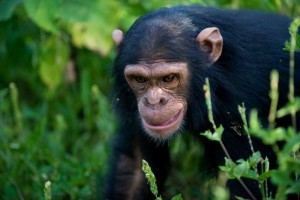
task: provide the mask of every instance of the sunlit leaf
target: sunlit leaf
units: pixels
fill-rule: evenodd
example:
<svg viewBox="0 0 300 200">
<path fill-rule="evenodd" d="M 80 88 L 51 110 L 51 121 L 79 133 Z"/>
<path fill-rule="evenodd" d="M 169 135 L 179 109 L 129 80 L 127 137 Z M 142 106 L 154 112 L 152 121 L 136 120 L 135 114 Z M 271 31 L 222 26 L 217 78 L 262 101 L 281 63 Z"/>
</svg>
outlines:
<svg viewBox="0 0 300 200">
<path fill-rule="evenodd" d="M 258 118 L 258 114 L 257 110 L 251 110 L 250 115 L 249 125 L 252 131 L 255 132 L 258 130 L 262 129 L 260 128 L 262 127 L 260 122 Z"/>
<path fill-rule="evenodd" d="M 300 35 L 298 33 L 298 28 L 300 24 L 300 18 L 295 18 L 291 24 L 289 30 L 292 38 L 293 37 L 295 40 L 295 44 L 294 49 L 290 49 L 292 48 L 291 46 L 291 42 L 286 41 L 285 43 L 285 47 L 284 50 L 289 51 L 293 50 L 297 52 L 300 52 Z"/>
<path fill-rule="evenodd" d="M 96 1 L 76 0 L 77 1 L 64 0 L 60 0 L 62 1 L 61 5 L 63 12 L 60 13 L 60 18 L 65 21 L 70 22 L 76 23 L 81 22 L 87 22 L 91 15 L 97 15 L 101 14 L 96 12 L 100 12 L 99 11 Z"/>
<path fill-rule="evenodd" d="M 294 112 L 296 113 L 296 112 L 300 111 L 300 98 L 296 98 L 294 102 L 290 103 L 289 103 L 285 106 L 277 111 L 277 117 L 280 118 L 284 117 L 285 116 L 289 115 Z"/>
<path fill-rule="evenodd" d="M 45 85 L 47 85 L 49 89 L 53 90 L 57 88 L 60 84 L 62 82 L 63 74 L 69 58 L 69 46 L 62 40 L 56 37 L 51 37 L 49 38 L 44 40 L 41 44 L 42 47 L 43 45 L 42 51 L 40 57 L 39 73 L 41 78 Z"/>
<path fill-rule="evenodd" d="M 171 200 L 183 200 L 182 196 L 180 195 L 182 194 L 179 194 L 171 198 Z"/>
<path fill-rule="evenodd" d="M 260 162 L 261 158 L 261 153 L 259 151 L 255 152 L 249 159 L 249 162 L 250 166 L 254 167 L 252 166 L 258 166 L 256 165 Z"/>
<path fill-rule="evenodd" d="M 209 130 L 204 132 L 205 133 L 202 133 L 200 134 L 206 137 L 210 140 L 215 141 L 221 141 L 223 130 L 224 132 L 224 128 L 221 126 L 217 128 L 216 132 L 212 133 Z"/>
<path fill-rule="evenodd" d="M 265 181 L 269 178 L 274 174 L 275 170 L 270 170 L 268 171 L 267 171 L 259 175 L 259 180 L 261 181 Z"/>
<path fill-rule="evenodd" d="M 290 134 L 289 134 L 285 128 L 279 127 L 271 130 L 263 128 L 258 118 L 258 114 L 256 110 L 252 110 L 250 114 L 250 131 L 251 135 L 252 135 L 259 138 L 266 144 L 273 144 L 278 141 L 284 141 L 288 139 Z"/>
<path fill-rule="evenodd" d="M 234 174 L 234 170 L 236 166 L 236 164 L 231 160 L 225 157 L 225 165 L 223 166 L 219 166 L 219 168 L 220 170 L 225 172 L 227 177 L 227 178 L 231 179 L 235 179 L 237 177 Z"/>
<path fill-rule="evenodd" d="M 288 154 L 291 152 L 295 151 L 300 149 L 300 134 L 297 135 L 289 140 L 284 146 L 283 150 L 282 151 L 283 153 Z"/>
<path fill-rule="evenodd" d="M 48 31 L 55 33 L 59 30 L 58 29 L 56 21 L 60 12 L 60 1 L 58 0 L 53 0 L 49 1 L 43 0 L 24 0 L 24 6 L 27 13 L 30 18 L 42 28 Z"/>
<path fill-rule="evenodd" d="M 72 41 L 76 47 L 85 47 L 89 49 L 97 52 L 102 55 L 107 55 L 111 49 L 113 45 L 111 37 L 111 33 L 106 32 L 103 28 L 95 25 L 83 24 L 78 23 L 71 26 L 70 27 L 70 31 L 72 35 Z"/>
<path fill-rule="evenodd" d="M 259 175 L 258 174 L 255 170 L 249 170 L 251 169 L 247 170 L 242 174 L 242 177 L 255 180 L 258 180 Z"/>
<path fill-rule="evenodd" d="M 142 161 L 142 169 L 144 173 L 146 178 L 150 184 L 150 189 L 153 195 L 154 194 L 158 199 L 158 191 L 156 183 L 156 179 L 154 173 L 153 174 L 152 170 L 147 161 L 143 160 Z"/>
<path fill-rule="evenodd" d="M 249 163 L 245 161 L 243 162 L 242 162 L 235 167 L 234 172 L 235 177 L 239 178 L 245 174 L 247 173 L 247 172 L 250 168 Z"/>
</svg>

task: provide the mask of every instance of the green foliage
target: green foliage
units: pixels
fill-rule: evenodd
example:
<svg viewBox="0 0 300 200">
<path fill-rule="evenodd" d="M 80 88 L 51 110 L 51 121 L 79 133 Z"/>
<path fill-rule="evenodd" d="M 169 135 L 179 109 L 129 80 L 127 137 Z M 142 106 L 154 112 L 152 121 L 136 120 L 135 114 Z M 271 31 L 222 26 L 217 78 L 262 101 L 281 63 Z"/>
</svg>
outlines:
<svg viewBox="0 0 300 200">
<path fill-rule="evenodd" d="M 206 77 L 205 83 L 206 81 L 206 83 L 203 88 L 205 93 L 206 105 L 207 105 L 208 113 L 208 118 L 210 122 L 213 126 L 214 131 L 212 134 L 209 130 L 201 134 L 202 135 L 206 137 L 210 140 L 214 141 L 218 141 L 221 142 L 222 134 L 224 130 L 225 129 L 221 126 L 217 128 L 213 119 L 213 113 L 212 106 L 211 97 L 209 81 Z"/>
<path fill-rule="evenodd" d="M 97 184 L 97 173 L 104 175 L 108 161 L 110 146 L 108 140 L 115 131 L 114 119 L 110 107 L 110 103 L 107 99 L 99 90 L 97 86 L 93 86 L 91 92 L 86 95 L 91 96 L 90 110 L 93 117 L 92 121 L 76 119 L 76 110 L 53 107 L 50 102 L 43 102 L 38 106 L 30 109 L 25 107 L 20 110 L 22 117 L 10 117 L 10 103 L 6 90 L 1 90 L 0 129 L 0 142 L 1 148 L 0 152 L 1 174 L 0 178 L 1 192 L 1 196 L 10 199 L 14 199 L 28 197 L 39 200 L 42 196 L 42 190 L 36 188 L 43 188 L 42 183 L 50 179 L 54 186 L 52 190 L 52 194 L 53 198 L 70 198 L 74 199 L 83 198 L 96 198 Z M 12 83 L 10 95 L 15 96 L 18 90 Z M 19 120 L 21 120 L 22 128 L 18 128 Z M 12 109 L 17 111 L 18 106 Z"/>
<path fill-rule="evenodd" d="M 149 165 L 147 161 L 143 160 L 142 161 L 142 169 L 145 174 L 146 179 L 147 179 L 150 185 L 150 189 L 152 193 L 156 198 L 156 200 L 162 200 L 162 197 L 160 196 L 158 196 L 158 190 L 157 188 L 155 175 L 153 173 L 150 166 Z M 171 198 L 171 200 L 182 200 L 182 198 L 180 194 Z"/>
<path fill-rule="evenodd" d="M 45 200 L 51 200 L 51 182 L 49 181 L 48 180 L 45 184 L 44 190 Z"/>
<path fill-rule="evenodd" d="M 78 0 L 74 1 L 64 0 L 1 0 L 0 5 L 0 140 L 0 193 L 1 199 L 41 199 L 45 197 L 43 190 L 45 182 L 49 180 L 52 184 L 51 193 L 52 199 L 97 199 L 96 195 L 105 183 L 101 177 L 106 173 L 108 166 L 108 160 L 110 153 L 110 141 L 116 130 L 115 118 L 112 112 L 109 96 L 111 88 L 110 72 L 114 56 L 111 32 L 116 28 L 126 31 L 136 18 L 151 10 L 165 6 L 198 3 L 205 5 L 221 6 L 231 8 L 250 8 L 273 11 L 294 16 L 300 13 L 300 5 L 294 0 L 257 0 L 253 1 L 235 0 L 134 0 L 124 1 Z M 176 138 L 170 143 L 172 160 L 175 166 L 172 170 L 168 183 L 167 195 L 171 196 L 180 193 L 187 199 L 199 199 L 210 194 L 210 187 L 214 182 L 203 182 L 204 177 L 198 173 L 204 169 L 205 162 L 201 161 L 202 150 L 200 145 L 187 134 Z M 283 155 L 281 156 L 282 171 L 278 172 L 275 179 L 278 183 L 284 182 L 285 187 L 290 187 L 287 191 L 292 192 L 299 189 L 298 185 L 283 172 L 286 162 L 293 164 L 293 168 L 287 172 L 291 173 L 297 169 L 298 164 Z M 290 140 L 286 151 L 297 147 L 290 138 L 295 134 L 292 129 L 274 134 L 275 140 Z M 288 114 L 298 106 L 297 99 L 291 103 L 291 108 L 277 112 L 276 116 L 280 117 Z M 216 130 L 212 137 L 221 138 L 221 128 Z M 185 156 L 185 162 L 177 158 Z M 227 192 L 218 186 L 220 191 Z M 258 129 L 262 134 L 264 130 Z"/>
<path fill-rule="evenodd" d="M 46 30 L 54 33 L 58 32 L 58 28 L 56 25 L 56 20 L 59 10 L 59 0 L 46 1 L 30 0 L 24 0 L 24 6 L 27 13 L 31 20 L 35 22 L 37 25 Z"/>
<path fill-rule="evenodd" d="M 156 199 L 157 200 L 161 200 L 163 199 L 159 196 L 158 195 L 158 190 L 157 188 L 155 175 L 153 173 L 150 166 L 149 165 L 147 161 L 143 160 L 142 161 L 142 169 L 145 174 L 146 179 L 147 179 L 150 184 L 150 188 L 151 192 L 155 195 Z"/>
<path fill-rule="evenodd" d="M 294 53 L 297 47 L 296 43 L 299 42 L 296 37 L 293 37 L 296 33 L 300 24 L 299 19 L 295 19 L 290 27 L 292 38 L 291 36 L 290 50 L 290 68 L 289 101 L 285 106 L 277 111 L 278 97 L 278 89 L 279 75 L 277 71 L 272 71 L 270 85 L 271 90 L 269 94 L 271 102 L 269 117 L 269 127 L 265 128 L 261 124 L 258 117 L 258 113 L 255 109 L 250 112 L 249 127 L 246 117 L 246 109 L 244 105 L 238 107 L 244 126 L 243 125 L 244 131 L 247 134 L 250 147 L 252 153 L 247 160 L 241 159 L 234 162 L 231 158 L 222 142 L 221 138 L 216 138 L 208 131 L 204 134 L 208 139 L 219 142 L 223 149 L 227 157 L 225 157 L 225 165 L 219 168 L 225 173 L 229 179 L 237 179 L 246 190 L 251 197 L 251 192 L 243 183 L 241 179 L 242 178 L 252 179 L 257 181 L 259 185 L 263 199 L 271 199 L 268 189 L 267 181 L 269 178 L 278 186 L 278 190 L 276 194 L 276 198 L 281 199 L 285 199 L 287 194 L 300 194 L 300 184 L 299 180 L 300 166 L 299 152 L 300 148 L 300 133 L 297 133 L 296 113 L 300 112 L 300 98 L 294 97 Z M 278 167 L 271 170 L 268 158 L 262 158 L 260 152 L 255 152 L 252 143 L 250 134 L 260 139 L 264 143 L 272 146 L 277 157 Z M 212 111 L 211 100 L 208 81 L 207 80 L 204 88 L 207 105 L 209 111 L 208 115 L 209 120 L 215 128 L 215 124 L 212 118 Z M 281 127 L 275 127 L 275 119 L 290 116 L 291 116 L 293 122 L 292 126 L 287 128 Z M 284 142 L 282 148 L 279 149 L 278 142 Z M 261 170 L 262 171 L 258 172 L 258 167 L 260 166 Z M 237 199 L 243 199 L 243 197 L 237 197 Z"/>
<path fill-rule="evenodd" d="M 182 196 L 180 195 L 182 194 L 179 194 L 171 198 L 171 200 L 183 200 Z"/>
<path fill-rule="evenodd" d="M 6 20 L 10 18 L 12 16 L 13 12 L 16 7 L 21 1 L 22 0 L 2 0 L 0 3 L 0 21 Z"/>
<path fill-rule="evenodd" d="M 291 33 L 291 42 L 286 41 L 284 50 L 293 52 L 294 51 L 300 51 L 300 36 L 298 32 L 298 28 L 300 24 L 300 18 L 296 18 L 291 25 L 289 29 L 290 35 Z"/>
<path fill-rule="evenodd" d="M 69 47 L 66 42 L 58 38 L 53 37 L 49 37 L 42 41 L 40 45 L 42 46 L 39 58 L 40 62 L 39 70 L 39 74 L 42 81 L 50 90 L 56 90 L 58 86 L 60 86 L 63 79 L 62 75 L 68 62 L 70 51 Z"/>
<path fill-rule="evenodd" d="M 19 132 L 21 131 L 22 127 L 22 115 L 19 108 L 19 98 L 18 91 L 14 83 L 10 83 L 9 87 L 10 89 L 10 95 L 12 104 L 12 108 L 13 110 L 15 123 L 16 127 L 16 131 Z"/>
</svg>

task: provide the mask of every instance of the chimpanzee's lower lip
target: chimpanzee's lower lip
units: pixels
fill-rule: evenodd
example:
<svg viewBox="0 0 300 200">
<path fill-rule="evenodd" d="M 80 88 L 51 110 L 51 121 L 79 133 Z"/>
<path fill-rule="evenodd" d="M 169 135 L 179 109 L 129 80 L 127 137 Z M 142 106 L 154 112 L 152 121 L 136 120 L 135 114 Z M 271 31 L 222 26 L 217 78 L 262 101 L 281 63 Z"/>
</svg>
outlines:
<svg viewBox="0 0 300 200">
<path fill-rule="evenodd" d="M 143 122 L 146 128 L 150 130 L 157 131 L 158 131 L 162 130 L 167 129 L 177 124 L 181 114 L 182 114 L 182 108 L 174 117 L 161 124 L 158 124 L 154 125 L 149 123 L 143 119 Z"/>
</svg>

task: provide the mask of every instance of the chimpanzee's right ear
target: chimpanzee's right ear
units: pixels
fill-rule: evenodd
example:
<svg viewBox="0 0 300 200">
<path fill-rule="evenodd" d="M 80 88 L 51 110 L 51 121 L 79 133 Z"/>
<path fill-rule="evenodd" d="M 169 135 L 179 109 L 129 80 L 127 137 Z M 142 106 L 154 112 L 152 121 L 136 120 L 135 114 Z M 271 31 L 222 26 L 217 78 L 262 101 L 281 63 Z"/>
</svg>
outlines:
<svg viewBox="0 0 300 200">
<path fill-rule="evenodd" d="M 124 37 L 123 32 L 121 30 L 117 29 L 115 29 L 112 33 L 112 37 L 114 42 L 116 46 L 119 46 L 122 41 Z"/>
</svg>

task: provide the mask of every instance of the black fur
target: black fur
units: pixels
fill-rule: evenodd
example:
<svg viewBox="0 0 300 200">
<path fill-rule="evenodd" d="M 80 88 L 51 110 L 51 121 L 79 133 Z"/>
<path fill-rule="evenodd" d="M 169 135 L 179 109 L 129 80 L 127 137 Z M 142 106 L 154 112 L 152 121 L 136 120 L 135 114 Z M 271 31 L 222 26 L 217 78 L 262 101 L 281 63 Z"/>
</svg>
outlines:
<svg viewBox="0 0 300 200">
<path fill-rule="evenodd" d="M 163 8 L 143 16 L 136 21 L 127 33 L 118 50 L 112 74 L 115 79 L 114 94 L 115 106 L 120 122 L 120 133 L 114 143 L 114 156 L 109 185 L 105 198 L 110 199 L 153 199 L 145 180 L 138 182 L 142 184 L 139 189 L 132 187 L 136 173 L 130 168 L 121 173 L 117 166 L 121 155 L 128 157 L 128 166 L 141 162 L 141 158 L 147 159 L 154 170 L 160 189 L 167 176 L 169 161 L 168 147 L 165 143 L 158 143 L 152 140 L 144 133 L 139 121 L 135 96 L 126 82 L 124 75 L 124 69 L 127 64 L 135 64 L 140 61 L 155 62 L 163 60 L 166 62 L 187 61 L 191 78 L 188 100 L 188 107 L 185 128 L 196 135 L 212 127 L 207 119 L 207 111 L 204 98 L 203 86 L 205 78 L 209 78 L 211 87 L 214 118 L 217 124 L 223 124 L 225 131 L 222 139 L 234 161 L 240 158 L 248 158 L 251 154 L 249 145 L 246 136 L 237 134 L 233 127 L 242 125 L 237 106 L 245 103 L 248 113 L 253 108 L 257 108 L 262 123 L 266 126 L 270 101 L 268 96 L 269 92 L 270 73 L 272 69 L 277 69 L 280 74 L 280 94 L 279 107 L 283 106 L 287 101 L 289 73 L 289 56 L 288 52 L 283 51 L 284 43 L 290 36 L 288 30 L 291 19 L 287 17 L 275 14 L 244 10 L 226 10 L 193 6 L 181 6 L 170 8 Z M 207 54 L 201 52 L 199 44 L 195 39 L 199 32 L 208 27 L 218 27 L 224 39 L 223 51 L 219 60 L 210 66 Z M 202 138 L 206 147 L 207 161 L 211 166 L 212 171 L 216 170 L 217 166 L 224 163 L 224 154 L 218 143 L 207 141 Z M 276 161 L 270 148 L 253 139 L 254 147 L 271 160 L 271 165 L 275 166 Z M 239 183 L 232 181 L 228 183 L 232 195 L 237 195 L 245 198 L 249 197 Z M 299 54 L 296 55 L 295 88 L 296 95 L 300 95 L 300 81 Z M 256 183 L 246 181 L 248 186 L 258 199 L 260 194 Z M 277 125 L 288 126 L 289 120 L 283 118 Z M 135 164 L 134 170 L 138 170 L 139 165 Z M 122 188 L 124 194 L 118 193 Z M 130 190 L 133 194 L 127 194 Z"/>
</svg>

